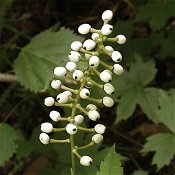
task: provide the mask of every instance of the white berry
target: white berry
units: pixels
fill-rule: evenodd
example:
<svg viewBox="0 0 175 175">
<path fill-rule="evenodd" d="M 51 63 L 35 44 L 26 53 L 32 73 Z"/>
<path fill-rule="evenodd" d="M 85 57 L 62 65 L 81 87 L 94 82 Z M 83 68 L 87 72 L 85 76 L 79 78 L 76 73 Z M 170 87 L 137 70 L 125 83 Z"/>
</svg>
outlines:
<svg viewBox="0 0 175 175">
<path fill-rule="evenodd" d="M 51 86 L 53 89 L 57 89 L 58 90 L 59 89 L 61 85 L 61 81 L 59 80 L 54 80 L 51 82 Z"/>
<path fill-rule="evenodd" d="M 77 128 L 76 125 L 75 125 L 71 123 L 69 123 L 68 125 L 67 123 L 66 129 L 67 133 L 71 135 L 73 135 L 77 132 Z"/>
<path fill-rule="evenodd" d="M 72 62 L 67 62 L 66 65 L 66 69 L 71 72 L 73 72 L 76 68 L 77 67 L 76 63 Z"/>
<path fill-rule="evenodd" d="M 61 94 L 58 94 L 56 98 L 59 104 L 60 103 L 67 103 L 68 101 L 69 100 L 67 95 L 63 93 L 59 93 Z"/>
<path fill-rule="evenodd" d="M 93 120 L 94 121 L 95 121 L 100 118 L 100 115 L 98 111 L 94 110 L 90 110 L 89 112 L 88 110 L 88 115 L 89 119 Z"/>
<path fill-rule="evenodd" d="M 86 108 L 88 110 L 97 110 L 97 107 L 93 104 L 88 104 Z"/>
<path fill-rule="evenodd" d="M 113 53 L 112 51 L 112 56 L 111 57 L 114 62 L 120 62 L 122 60 L 122 56 L 120 52 L 116 51 L 114 51 Z"/>
<path fill-rule="evenodd" d="M 67 70 L 63 67 L 56 67 L 54 70 L 54 74 L 57 76 L 65 76 L 67 72 Z"/>
<path fill-rule="evenodd" d="M 111 10 L 107 10 L 103 12 L 102 16 L 102 20 L 104 21 L 107 20 L 105 21 L 110 21 L 111 20 L 113 16 L 113 12 Z"/>
<path fill-rule="evenodd" d="M 96 124 L 98 125 L 95 125 L 94 129 L 96 133 L 100 134 L 104 134 L 106 127 L 105 126 L 101 124 Z"/>
<path fill-rule="evenodd" d="M 105 96 L 107 97 L 103 97 L 103 104 L 108 107 L 112 107 L 114 105 L 114 101 L 111 97 Z"/>
<path fill-rule="evenodd" d="M 108 24 L 104 24 L 101 29 L 102 34 L 104 35 L 108 35 L 112 33 L 113 27 L 113 26 Z"/>
<path fill-rule="evenodd" d="M 80 80 L 84 77 L 84 73 L 80 70 L 77 70 L 73 72 L 73 78 L 76 80 Z"/>
<path fill-rule="evenodd" d="M 92 27 L 88 24 L 83 24 L 78 27 L 78 31 L 79 33 L 85 35 L 83 34 L 88 34 L 90 32 L 91 28 Z"/>
<path fill-rule="evenodd" d="M 107 82 L 106 83 L 111 81 L 112 79 L 112 78 L 111 74 L 107 71 L 104 71 L 100 73 L 100 78 L 103 82 Z"/>
<path fill-rule="evenodd" d="M 106 85 L 105 83 L 103 87 L 105 92 L 110 95 L 114 93 L 115 89 L 113 85 L 109 83 L 106 83 Z"/>
<path fill-rule="evenodd" d="M 51 123 L 45 122 L 46 123 L 42 123 L 41 126 L 41 131 L 45 133 L 51 133 L 53 130 L 53 125 Z"/>
<path fill-rule="evenodd" d="M 39 140 L 44 144 L 49 144 L 50 138 L 46 133 L 41 133 L 39 137 Z"/>
<path fill-rule="evenodd" d="M 124 74 L 123 73 L 123 67 L 122 66 L 118 64 L 114 64 L 113 68 L 113 72 L 118 75 Z"/>
<path fill-rule="evenodd" d="M 99 39 L 100 37 L 101 36 L 97 33 L 93 33 L 91 36 L 91 38 L 95 41 Z"/>
<path fill-rule="evenodd" d="M 83 99 L 85 99 L 89 97 L 90 96 L 90 92 L 87 88 L 83 88 L 80 92 L 80 97 Z"/>
<path fill-rule="evenodd" d="M 83 115 L 76 115 L 74 119 L 76 123 L 81 124 L 84 120 L 84 119 Z"/>
<path fill-rule="evenodd" d="M 99 58 L 96 56 L 92 56 L 89 61 L 89 65 L 93 67 L 98 67 L 98 66 L 100 62 Z"/>
<path fill-rule="evenodd" d="M 116 36 L 117 40 L 117 43 L 120 44 L 124 44 L 126 41 L 126 37 L 123 35 L 121 34 Z"/>
<path fill-rule="evenodd" d="M 64 91 L 63 93 L 69 97 L 72 97 L 72 93 L 69 91 Z"/>
<path fill-rule="evenodd" d="M 70 60 L 70 61 L 75 62 L 79 62 L 81 56 L 78 52 L 74 51 L 71 51 L 69 55 L 68 56 Z"/>
<path fill-rule="evenodd" d="M 92 137 L 92 141 L 97 144 L 102 142 L 103 140 L 103 136 L 100 134 L 96 134 Z"/>
<path fill-rule="evenodd" d="M 82 158 L 81 156 L 80 163 L 81 165 L 86 166 L 90 166 L 92 163 L 92 158 L 88 156 L 83 156 Z"/>
<path fill-rule="evenodd" d="M 71 49 L 75 51 L 79 51 L 82 47 L 82 43 L 79 41 L 74 41 L 71 45 Z"/>
<path fill-rule="evenodd" d="M 56 122 L 60 121 L 61 117 L 60 113 L 57 111 L 53 111 L 55 110 L 51 111 L 49 115 L 52 120 Z"/>
<path fill-rule="evenodd" d="M 83 48 L 86 50 L 91 50 L 95 48 L 96 44 L 93 40 L 89 39 L 85 40 L 83 44 Z"/>
<path fill-rule="evenodd" d="M 114 50 L 111 46 L 105 46 L 105 48 L 107 51 L 112 53 Z"/>
<path fill-rule="evenodd" d="M 44 104 L 49 107 L 52 106 L 54 106 L 52 105 L 56 102 L 55 101 L 53 97 L 48 97 L 44 99 Z"/>
</svg>

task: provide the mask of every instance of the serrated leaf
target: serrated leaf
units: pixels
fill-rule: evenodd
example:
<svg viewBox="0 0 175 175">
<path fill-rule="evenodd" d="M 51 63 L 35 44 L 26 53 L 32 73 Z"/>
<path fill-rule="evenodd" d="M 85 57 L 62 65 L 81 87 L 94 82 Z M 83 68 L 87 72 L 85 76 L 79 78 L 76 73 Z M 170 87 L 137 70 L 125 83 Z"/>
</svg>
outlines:
<svg viewBox="0 0 175 175">
<path fill-rule="evenodd" d="M 174 134 L 166 133 L 162 133 L 160 134 L 156 134 L 152 136 L 147 138 L 148 142 L 144 145 L 144 147 L 142 151 L 143 152 L 155 151 L 155 154 L 153 158 L 152 164 L 156 164 L 157 166 L 157 170 L 160 170 L 163 166 L 168 165 L 174 156 L 175 154 L 175 136 Z"/>
<path fill-rule="evenodd" d="M 160 95 L 159 102 L 159 106 L 158 113 L 159 119 L 162 123 L 166 125 L 168 129 L 170 129 L 175 135 L 175 89 L 173 90 L 168 94 L 167 92 L 163 91 L 162 90 Z"/>
<path fill-rule="evenodd" d="M 124 119 L 126 119 L 132 115 L 134 111 L 137 104 L 138 104 L 142 107 L 143 111 L 147 114 L 149 118 L 157 122 L 156 108 L 153 107 L 157 107 L 158 99 L 159 94 L 158 89 L 150 88 L 145 88 L 145 86 L 153 80 L 157 71 L 155 67 L 155 65 L 153 61 L 149 61 L 144 63 L 137 55 L 135 55 L 136 59 L 136 61 L 131 64 L 130 72 L 126 71 L 117 81 L 117 89 L 119 96 L 121 96 L 117 110 L 117 121 Z M 153 98 L 156 97 L 155 99 Z"/>
<path fill-rule="evenodd" d="M 25 86 L 25 88 L 32 90 L 30 91 L 38 92 L 44 90 L 46 90 L 53 76 L 53 68 L 57 66 L 64 66 L 68 59 L 67 56 L 70 50 L 70 45 L 72 41 L 76 39 L 77 40 L 81 41 L 82 39 L 74 34 L 68 29 L 62 28 L 57 32 L 52 32 L 49 30 L 43 32 L 34 37 L 28 45 L 23 48 L 14 63 L 14 70 L 17 77 L 21 84 Z"/>
<path fill-rule="evenodd" d="M 110 150 L 109 152 L 102 163 L 101 163 L 100 167 L 100 171 L 98 171 L 96 175 L 123 175 L 123 169 L 122 169 L 119 155 L 115 152 L 115 147 L 113 146 Z"/>
<path fill-rule="evenodd" d="M 159 29 L 165 25 L 168 19 L 173 16 L 175 15 L 175 3 L 174 1 L 170 1 L 158 2 L 152 1 L 145 4 L 142 6 L 138 7 L 138 12 L 136 16 L 136 21 L 139 20 L 149 20 L 149 22 L 152 28 L 155 29 Z M 166 10 L 166 14 L 165 12 Z"/>
<path fill-rule="evenodd" d="M 18 139 L 18 135 L 16 131 L 10 126 L 4 123 L 1 123 L 0 126 L 0 149 L 1 153 L 0 158 L 0 166 L 3 166 L 5 162 L 9 160 L 13 155 L 15 152 L 16 154 L 17 145 L 15 141 Z"/>
</svg>

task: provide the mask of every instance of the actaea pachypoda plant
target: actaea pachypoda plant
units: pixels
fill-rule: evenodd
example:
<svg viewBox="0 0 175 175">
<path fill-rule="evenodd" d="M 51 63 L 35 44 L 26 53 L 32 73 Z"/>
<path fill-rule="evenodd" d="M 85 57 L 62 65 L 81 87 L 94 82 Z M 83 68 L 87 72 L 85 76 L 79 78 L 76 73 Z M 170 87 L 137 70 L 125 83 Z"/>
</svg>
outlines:
<svg viewBox="0 0 175 175">
<path fill-rule="evenodd" d="M 120 34 L 113 38 L 107 37 L 113 32 L 113 26 L 109 24 L 109 23 L 113 16 L 112 10 L 105 10 L 102 15 L 102 20 L 105 22 L 100 30 L 92 28 L 89 24 L 83 24 L 78 27 L 78 32 L 83 35 L 91 33 L 91 39 L 87 39 L 82 43 L 79 41 L 74 41 L 71 45 L 72 50 L 68 56 L 69 60 L 64 67 L 57 67 L 54 69 L 54 73 L 59 79 L 51 81 L 51 87 L 56 90 L 63 91 L 57 95 L 56 99 L 49 97 L 45 98 L 44 103 L 47 107 L 53 106 L 57 106 L 65 108 L 70 108 L 71 112 L 69 116 L 65 117 L 61 116 L 60 112 L 54 110 L 50 112 L 49 117 L 55 122 L 65 122 L 65 127 L 61 128 L 54 128 L 52 124 L 47 122 L 41 124 L 41 130 L 42 132 L 39 137 L 40 141 L 44 144 L 55 143 L 61 143 L 70 144 L 72 163 L 71 174 L 75 175 L 75 158 L 78 158 L 80 160 L 80 164 L 84 166 L 90 166 L 94 160 L 88 155 L 81 155 L 81 150 L 86 149 L 90 147 L 103 141 L 103 135 L 105 131 L 106 127 L 101 124 L 96 124 L 94 128 L 87 128 L 80 126 L 84 121 L 85 117 L 86 117 L 93 121 L 97 121 L 100 117 L 97 107 L 94 103 L 101 104 L 107 107 L 113 107 L 114 101 L 111 97 L 115 90 L 114 86 L 111 84 L 113 75 L 114 76 L 123 74 L 123 67 L 118 63 L 122 60 L 122 56 L 120 52 L 116 51 L 110 46 L 104 44 L 107 42 L 115 42 L 119 44 L 123 44 L 127 41 L 124 35 Z M 75 139 L 77 131 L 88 132 L 93 133 L 92 137 L 88 144 L 81 147 L 75 144 Z M 94 86 L 98 87 L 101 90 L 105 91 L 106 95 L 102 99 L 96 98 L 91 97 L 91 89 Z M 63 85 L 59 78 L 63 76 L 68 79 L 75 81 L 80 86 L 76 89 L 69 87 Z M 67 139 L 62 140 L 58 140 L 50 138 L 49 133 L 53 132 L 66 132 L 69 134 Z M 115 63 L 114 65 L 110 65 L 107 59 L 105 63 L 105 61 L 99 58 L 102 54 L 109 56 Z M 87 69 L 83 70 L 78 69 L 77 63 L 82 61 L 88 63 Z M 80 101 L 81 99 L 86 100 L 90 102 L 86 107 L 81 105 Z M 97 83 L 97 82 L 93 80 L 95 74 L 101 81 L 101 83 Z M 103 67 L 103 71 L 98 71 L 99 67 Z"/>
</svg>

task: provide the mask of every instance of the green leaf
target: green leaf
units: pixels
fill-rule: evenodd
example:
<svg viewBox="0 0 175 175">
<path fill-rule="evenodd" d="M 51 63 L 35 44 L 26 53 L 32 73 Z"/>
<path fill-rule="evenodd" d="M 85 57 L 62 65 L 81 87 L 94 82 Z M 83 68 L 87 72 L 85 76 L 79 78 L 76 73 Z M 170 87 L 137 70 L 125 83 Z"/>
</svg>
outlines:
<svg viewBox="0 0 175 175">
<path fill-rule="evenodd" d="M 98 171 L 96 175 L 123 175 L 123 169 L 122 169 L 119 155 L 115 152 L 115 147 L 113 146 L 110 150 L 109 152 L 102 163 L 101 163 L 100 167 L 100 171 Z"/>
<path fill-rule="evenodd" d="M 169 18 L 174 16 L 175 14 L 175 2 L 167 0 L 168 1 L 161 2 L 151 1 L 146 4 L 143 5 L 138 8 L 138 12 L 136 16 L 136 21 L 141 20 L 149 20 L 149 22 L 150 24 L 153 29 L 159 29 L 164 26 Z M 166 14 L 165 12 L 166 10 Z"/>
<path fill-rule="evenodd" d="M 157 170 L 160 170 L 163 166 L 168 165 L 169 165 L 170 161 L 171 161 L 175 154 L 175 136 L 174 134 L 166 133 L 162 133 L 160 134 L 156 134 L 152 136 L 147 138 L 148 142 L 144 145 L 144 147 L 142 151 L 143 152 L 155 151 L 155 154 L 153 158 L 152 164 L 156 164 L 157 166 Z"/>
<path fill-rule="evenodd" d="M 16 131 L 10 126 L 4 123 L 1 123 L 0 126 L 0 149 L 1 153 L 0 160 L 0 166 L 3 166 L 5 162 L 9 160 L 13 155 L 15 152 L 16 154 L 17 145 L 15 141 L 18 139 L 18 135 Z"/>
<path fill-rule="evenodd" d="M 161 91 L 160 97 L 159 100 L 159 106 L 158 113 L 159 119 L 162 123 L 166 125 L 168 129 L 170 129 L 175 135 L 175 89 L 173 89 L 169 94 L 166 92 L 165 91 Z"/>
<path fill-rule="evenodd" d="M 47 89 L 53 76 L 53 71 L 54 67 L 59 66 L 64 66 L 67 61 L 67 55 L 69 54 L 70 50 L 70 45 L 73 40 L 78 40 L 82 41 L 82 38 L 81 38 L 77 36 L 71 31 L 68 29 L 62 28 L 57 32 L 52 32 L 48 30 L 39 34 L 33 38 L 29 44 L 23 48 L 14 63 L 14 70 L 17 77 L 21 84 L 25 86 L 26 89 L 30 89 L 31 91 L 38 92 Z"/>
<path fill-rule="evenodd" d="M 117 113 L 117 119 L 118 121 L 124 119 L 126 119 L 132 115 L 135 109 L 137 104 L 139 104 L 143 110 L 148 116 L 149 117 L 156 122 L 157 122 L 156 108 L 157 106 L 159 93 L 158 89 L 152 88 L 145 88 L 145 86 L 151 82 L 154 78 L 157 71 L 155 67 L 155 65 L 153 61 L 148 61 L 144 63 L 137 54 L 136 56 L 135 54 L 136 61 L 131 64 L 130 71 L 125 71 L 125 72 L 117 81 L 117 88 L 118 94 L 121 98 L 120 97 Z"/>
</svg>

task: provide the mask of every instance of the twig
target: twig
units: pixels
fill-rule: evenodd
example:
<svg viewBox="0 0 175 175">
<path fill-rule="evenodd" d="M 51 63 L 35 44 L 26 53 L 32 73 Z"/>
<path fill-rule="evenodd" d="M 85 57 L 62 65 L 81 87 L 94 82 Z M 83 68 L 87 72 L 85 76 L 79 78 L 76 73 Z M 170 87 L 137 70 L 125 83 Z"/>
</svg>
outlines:
<svg viewBox="0 0 175 175">
<path fill-rule="evenodd" d="M 0 82 L 18 82 L 18 81 L 15 75 L 11 74 L 0 73 Z"/>
</svg>

